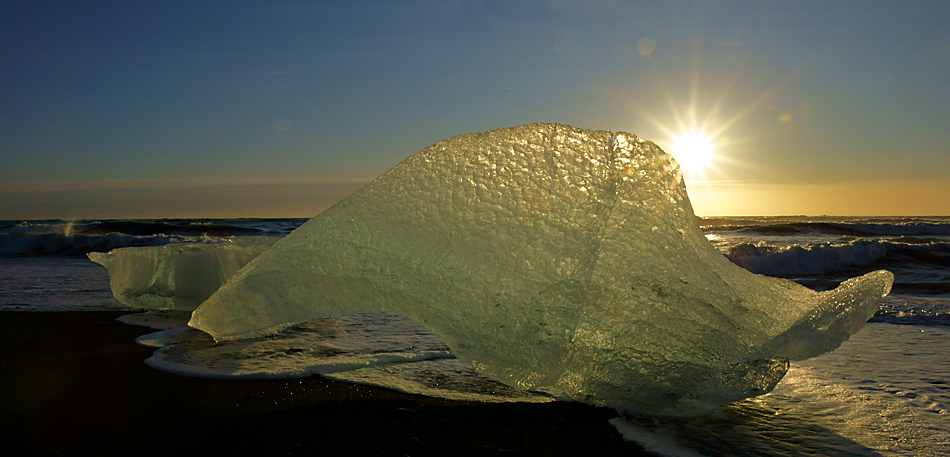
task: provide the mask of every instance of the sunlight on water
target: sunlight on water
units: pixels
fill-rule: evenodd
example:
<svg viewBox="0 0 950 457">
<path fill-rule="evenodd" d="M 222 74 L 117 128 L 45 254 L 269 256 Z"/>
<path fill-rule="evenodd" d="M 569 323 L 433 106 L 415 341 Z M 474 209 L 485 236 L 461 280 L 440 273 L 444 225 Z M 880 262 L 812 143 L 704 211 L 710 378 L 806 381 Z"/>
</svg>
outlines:
<svg viewBox="0 0 950 457">
<path fill-rule="evenodd" d="M 710 415 L 682 420 L 662 419 L 646 416 L 614 420 L 613 424 L 631 440 L 640 442 L 660 455 L 730 455 L 825 456 L 830 455 L 891 456 L 945 455 L 950 449 L 950 419 L 946 408 L 950 401 L 950 370 L 945 363 L 944 349 L 950 342 L 950 329 L 942 328 L 870 324 L 834 352 L 795 364 L 780 384 L 767 395 L 727 405 Z"/>
</svg>

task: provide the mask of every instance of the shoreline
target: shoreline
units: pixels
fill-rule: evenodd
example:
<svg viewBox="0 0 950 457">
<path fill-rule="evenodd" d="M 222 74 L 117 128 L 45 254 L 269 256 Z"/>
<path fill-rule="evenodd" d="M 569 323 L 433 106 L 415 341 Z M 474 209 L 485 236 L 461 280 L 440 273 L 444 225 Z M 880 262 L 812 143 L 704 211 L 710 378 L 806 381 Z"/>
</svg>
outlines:
<svg viewBox="0 0 950 457">
<path fill-rule="evenodd" d="M 115 321 L 127 312 L 0 312 L 0 437 L 16 455 L 157 455 L 161 454 L 304 455 L 336 449 L 381 455 L 646 455 L 638 445 L 625 441 L 608 421 L 618 415 L 613 410 L 572 402 L 492 404 L 443 400 L 325 379 L 318 376 L 285 380 L 230 380 L 189 377 L 153 369 L 143 362 L 155 350 L 135 344 L 135 338 L 154 330 Z"/>
</svg>

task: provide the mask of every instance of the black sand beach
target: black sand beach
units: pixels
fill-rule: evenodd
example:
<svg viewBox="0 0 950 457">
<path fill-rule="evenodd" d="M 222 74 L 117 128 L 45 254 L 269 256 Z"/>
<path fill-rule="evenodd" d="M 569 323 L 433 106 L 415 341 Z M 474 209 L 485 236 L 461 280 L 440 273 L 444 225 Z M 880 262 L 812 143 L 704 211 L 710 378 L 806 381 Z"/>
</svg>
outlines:
<svg viewBox="0 0 950 457">
<path fill-rule="evenodd" d="M 151 330 L 114 321 L 122 312 L 68 312 L 52 313 L 0 312 L 0 447 L 4 455 L 272 455 L 311 455 L 343 452 L 355 455 L 598 455 L 645 455 L 637 445 L 625 442 L 607 420 L 617 416 L 613 410 L 563 402 L 543 404 L 486 404 L 453 402 L 312 377 L 298 380 L 260 381 L 215 380 L 180 376 L 152 369 L 143 362 L 153 351 L 135 344 L 133 339 Z"/>
</svg>

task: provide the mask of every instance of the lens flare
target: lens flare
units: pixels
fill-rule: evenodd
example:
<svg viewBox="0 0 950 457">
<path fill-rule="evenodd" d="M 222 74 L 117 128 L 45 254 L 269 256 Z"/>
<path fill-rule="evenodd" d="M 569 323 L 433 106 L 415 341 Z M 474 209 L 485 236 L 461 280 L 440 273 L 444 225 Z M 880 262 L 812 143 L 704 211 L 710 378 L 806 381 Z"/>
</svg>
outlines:
<svg viewBox="0 0 950 457">
<path fill-rule="evenodd" d="M 638 43 L 637 47 L 638 53 L 642 56 L 648 56 L 652 54 L 656 48 L 657 42 L 656 40 L 647 37 L 643 37 Z"/>
</svg>

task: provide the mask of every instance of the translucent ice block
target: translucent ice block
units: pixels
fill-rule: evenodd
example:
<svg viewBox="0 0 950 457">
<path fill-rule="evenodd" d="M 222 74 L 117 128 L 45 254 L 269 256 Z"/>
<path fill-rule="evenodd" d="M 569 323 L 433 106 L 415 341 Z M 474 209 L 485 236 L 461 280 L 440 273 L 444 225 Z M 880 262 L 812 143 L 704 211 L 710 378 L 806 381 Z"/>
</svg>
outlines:
<svg viewBox="0 0 950 457">
<path fill-rule="evenodd" d="M 510 385 L 531 388 L 554 386 L 581 401 L 623 410 L 676 415 L 701 413 L 718 404 L 768 392 L 786 372 L 789 359 L 806 358 L 834 349 L 873 314 L 894 280 L 890 272 L 878 271 L 848 281 L 836 290 L 818 293 L 786 280 L 756 275 L 734 265 L 708 243 L 696 222 L 678 164 L 656 145 L 628 133 L 584 130 L 558 124 L 536 124 L 453 137 L 420 151 L 335 206 L 318 215 L 250 262 L 195 311 L 189 324 L 223 340 L 271 333 L 289 324 L 319 317 L 381 309 L 409 316 L 440 336 L 460 359 L 470 361 L 477 370 Z"/>
</svg>

